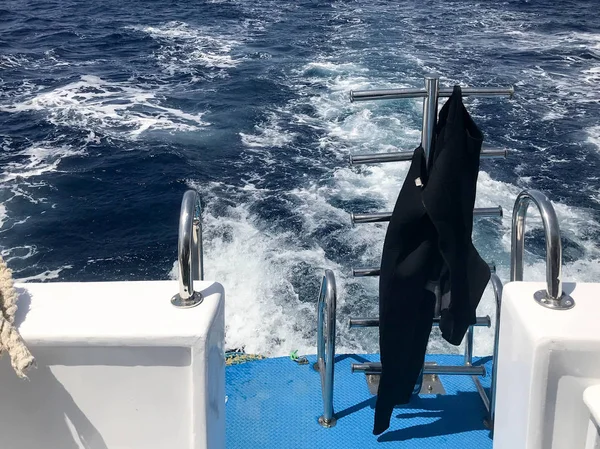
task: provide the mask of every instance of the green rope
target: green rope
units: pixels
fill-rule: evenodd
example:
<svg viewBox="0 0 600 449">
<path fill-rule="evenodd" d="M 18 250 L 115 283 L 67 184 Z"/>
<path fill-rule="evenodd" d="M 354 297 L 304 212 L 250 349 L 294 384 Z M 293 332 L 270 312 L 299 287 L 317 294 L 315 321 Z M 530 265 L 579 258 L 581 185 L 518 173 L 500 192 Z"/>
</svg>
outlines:
<svg viewBox="0 0 600 449">
<path fill-rule="evenodd" d="M 290 353 L 290 359 L 300 365 L 303 365 L 308 364 L 308 360 L 306 357 L 298 355 L 298 350 L 295 350 Z"/>
</svg>

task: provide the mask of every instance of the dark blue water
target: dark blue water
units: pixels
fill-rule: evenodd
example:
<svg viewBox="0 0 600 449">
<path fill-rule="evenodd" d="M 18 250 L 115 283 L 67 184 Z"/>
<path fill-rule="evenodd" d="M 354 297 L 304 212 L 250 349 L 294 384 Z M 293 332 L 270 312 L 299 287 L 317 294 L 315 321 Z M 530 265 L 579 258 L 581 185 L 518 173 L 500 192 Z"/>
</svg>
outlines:
<svg viewBox="0 0 600 449">
<path fill-rule="evenodd" d="M 350 315 L 368 315 L 376 312 L 376 281 L 350 278 L 350 267 L 377 265 L 386 227 L 377 225 L 350 226 L 348 212 L 383 211 L 392 206 L 407 168 L 405 163 L 349 168 L 347 162 L 350 153 L 413 149 L 420 140 L 421 103 L 416 100 L 349 104 L 350 89 L 421 86 L 424 73 L 439 72 L 443 85 L 516 86 L 515 99 L 468 99 L 468 107 L 486 137 L 486 145 L 512 150 L 508 160 L 483 160 L 478 195 L 478 206 L 503 205 L 505 218 L 478 220 L 474 237 L 482 255 L 498 264 L 501 276 L 507 281 L 511 205 L 522 187 L 544 190 L 556 204 L 564 236 L 567 279 L 597 280 L 600 273 L 599 219 L 600 185 L 600 8 L 597 1 L 558 2 L 324 1 L 146 1 L 4 0 L 0 6 L 0 249 L 20 280 L 78 281 L 164 279 L 174 276 L 178 214 L 182 193 L 191 186 L 201 193 L 204 206 L 207 276 L 223 282 L 227 290 L 228 343 L 271 354 L 313 347 L 316 293 L 324 267 L 334 269 L 338 280 L 340 324 Z M 534 230 L 527 242 L 530 252 L 526 277 L 543 280 L 543 240 L 540 230 Z M 346 349 L 373 350 L 375 334 L 349 334 L 343 325 L 340 340 Z M 482 308 L 491 311 L 491 298 L 486 297 Z"/>
</svg>

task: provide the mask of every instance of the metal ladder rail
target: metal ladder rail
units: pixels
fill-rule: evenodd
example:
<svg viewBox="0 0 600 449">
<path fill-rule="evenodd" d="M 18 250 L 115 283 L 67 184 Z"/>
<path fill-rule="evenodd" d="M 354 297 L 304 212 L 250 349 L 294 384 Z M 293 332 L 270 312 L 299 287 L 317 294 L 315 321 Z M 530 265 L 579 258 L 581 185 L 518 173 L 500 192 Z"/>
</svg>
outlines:
<svg viewBox="0 0 600 449">
<path fill-rule="evenodd" d="M 334 415 L 333 400 L 336 323 L 337 292 L 334 273 L 330 270 L 326 268 L 321 285 L 317 308 L 318 319 L 317 330 L 317 361 L 314 365 L 314 369 L 320 373 L 321 385 L 324 411 L 322 416 L 319 417 L 318 421 L 321 426 L 328 428 L 333 427 L 336 423 L 336 419 Z M 325 333 L 324 328 L 326 322 L 327 336 L 325 339 Z"/>
<path fill-rule="evenodd" d="M 199 194 L 194 190 L 187 190 L 183 195 L 180 212 L 180 216 L 178 234 L 178 265 L 179 273 L 178 277 L 179 293 L 175 295 L 171 298 L 171 302 L 175 307 L 182 308 L 190 308 L 199 305 L 203 300 L 201 293 L 193 290 L 193 280 L 204 280 L 203 248 L 202 241 L 202 229 L 201 216 L 202 212 Z"/>
</svg>

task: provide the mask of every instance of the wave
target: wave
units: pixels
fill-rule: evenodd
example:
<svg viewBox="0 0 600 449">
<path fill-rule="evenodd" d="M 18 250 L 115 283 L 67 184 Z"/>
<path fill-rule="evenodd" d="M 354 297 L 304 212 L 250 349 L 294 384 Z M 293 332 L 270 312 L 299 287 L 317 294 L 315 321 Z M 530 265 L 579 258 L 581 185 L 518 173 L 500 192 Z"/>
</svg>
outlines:
<svg viewBox="0 0 600 449">
<path fill-rule="evenodd" d="M 50 172 L 56 172 L 60 163 L 64 158 L 85 154 L 84 150 L 76 150 L 66 146 L 55 147 L 51 142 L 42 143 L 30 146 L 14 154 L 20 160 L 24 159 L 24 161 L 16 162 L 8 162 L 4 164 L 2 172 L 0 176 L 0 183 L 6 183 L 16 180 L 23 180 Z"/>
<path fill-rule="evenodd" d="M 30 63 L 29 59 L 22 55 L 0 55 L 0 69 L 13 68 L 21 67 Z"/>
<path fill-rule="evenodd" d="M 112 82 L 93 75 L 82 75 L 79 80 L 51 90 L 36 94 L 32 97 L 0 107 L 0 111 L 13 113 L 28 112 L 42 112 L 48 121 L 55 125 L 73 127 L 110 135 L 135 139 L 145 132 L 153 130 L 165 130 L 173 132 L 194 131 L 210 125 L 201 119 L 204 113 L 193 114 L 162 105 L 164 100 L 155 89 L 144 88 L 125 82 Z"/>
<path fill-rule="evenodd" d="M 4 204 L 0 204 L 0 229 L 2 229 L 7 218 L 7 213 L 6 208 Z"/>
<path fill-rule="evenodd" d="M 33 275 L 22 277 L 15 277 L 14 281 L 18 283 L 32 282 L 44 282 L 49 280 L 58 279 L 62 271 L 73 268 L 71 265 L 66 265 L 60 268 L 52 270 L 46 270 L 40 273 Z"/>
<path fill-rule="evenodd" d="M 22 207 L 18 207 L 17 219 L 12 204 L 18 199 L 22 199 L 32 204 L 38 204 L 47 203 L 47 199 L 42 192 L 50 183 L 47 177 L 52 173 L 60 172 L 60 166 L 63 160 L 74 157 L 83 157 L 87 154 L 85 148 L 74 148 L 69 145 L 59 143 L 65 136 L 61 136 L 53 140 L 48 140 L 26 145 L 22 148 L 14 148 L 15 144 L 9 139 L 3 139 L 1 147 L 4 153 L 0 173 L 0 199 L 3 203 L 0 207 L 0 232 L 4 233 L 19 225 L 26 223 L 31 217 L 28 215 L 22 216 Z M 17 255 L 10 253 L 9 257 L 24 258 L 19 246 L 11 250 L 17 251 Z M 35 251 L 26 256 L 25 258 L 31 257 Z"/>
<path fill-rule="evenodd" d="M 587 136 L 587 142 L 588 142 L 594 145 L 600 152 L 600 125 L 596 126 L 594 126 L 589 128 L 586 130 Z"/>
<path fill-rule="evenodd" d="M 281 119 L 276 113 L 272 113 L 267 121 L 261 124 L 255 125 L 256 132 L 254 134 L 239 132 L 243 144 L 249 147 L 264 148 L 279 148 L 283 146 L 291 144 L 297 136 L 295 133 L 284 129 L 285 124 L 281 123 Z"/>
</svg>

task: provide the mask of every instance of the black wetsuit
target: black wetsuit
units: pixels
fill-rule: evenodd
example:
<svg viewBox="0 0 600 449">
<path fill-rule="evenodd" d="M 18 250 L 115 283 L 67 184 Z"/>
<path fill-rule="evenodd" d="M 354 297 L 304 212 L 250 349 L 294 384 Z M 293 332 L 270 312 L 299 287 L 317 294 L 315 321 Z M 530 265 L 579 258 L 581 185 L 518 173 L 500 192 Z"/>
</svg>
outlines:
<svg viewBox="0 0 600 449">
<path fill-rule="evenodd" d="M 436 297 L 440 297 L 442 335 L 450 344 L 459 345 L 469 326 L 475 323 L 475 311 L 490 277 L 489 266 L 481 258 L 472 244 L 473 211 L 483 136 L 464 107 L 460 87 L 455 85 L 453 93 L 440 112 L 428 171 L 422 146 L 415 150 L 411 165 L 399 195 L 386 233 L 381 264 L 379 287 L 381 375 L 375 413 L 374 434 L 380 434 L 388 428 L 394 405 L 408 403 L 423 364 L 434 315 Z"/>
</svg>

